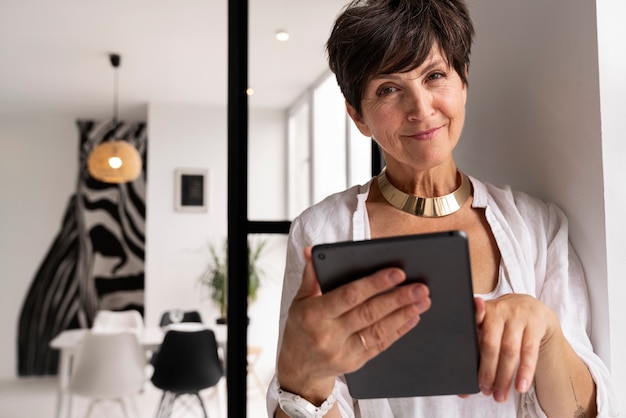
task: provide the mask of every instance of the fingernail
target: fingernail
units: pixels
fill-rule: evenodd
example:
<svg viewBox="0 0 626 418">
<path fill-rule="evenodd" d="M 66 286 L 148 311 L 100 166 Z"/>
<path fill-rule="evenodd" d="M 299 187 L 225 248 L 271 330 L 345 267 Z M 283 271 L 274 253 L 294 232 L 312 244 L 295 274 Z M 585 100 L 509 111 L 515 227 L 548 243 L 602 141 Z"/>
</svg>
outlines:
<svg viewBox="0 0 626 418">
<path fill-rule="evenodd" d="M 494 394 L 494 399 L 498 402 L 502 402 L 506 400 L 506 392 L 500 389 L 497 389 Z"/>
<path fill-rule="evenodd" d="M 480 389 L 483 394 L 487 396 L 490 396 L 493 392 L 493 388 L 485 386 L 480 386 Z"/>
<path fill-rule="evenodd" d="M 419 323 L 420 319 L 419 315 L 409 319 L 405 324 L 406 327 L 410 329 L 411 328 L 412 328 Z"/>
<path fill-rule="evenodd" d="M 411 289 L 411 293 L 414 297 L 418 298 L 423 296 L 423 291 L 422 286 L 418 285 L 413 285 Z"/>
<path fill-rule="evenodd" d="M 389 278 L 392 283 L 397 284 L 403 281 L 404 279 L 403 275 L 399 272 L 396 270 L 392 270 L 389 275 Z"/>
<path fill-rule="evenodd" d="M 523 393 L 527 392 L 528 388 L 528 382 L 526 379 L 522 379 L 519 383 L 519 387 L 518 391 L 522 393 Z"/>
</svg>

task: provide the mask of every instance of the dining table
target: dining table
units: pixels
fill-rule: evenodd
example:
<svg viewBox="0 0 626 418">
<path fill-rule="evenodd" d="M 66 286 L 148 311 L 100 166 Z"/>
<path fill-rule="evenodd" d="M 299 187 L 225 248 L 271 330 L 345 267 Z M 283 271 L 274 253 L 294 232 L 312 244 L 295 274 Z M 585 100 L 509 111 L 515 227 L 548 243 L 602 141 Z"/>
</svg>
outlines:
<svg viewBox="0 0 626 418">
<path fill-rule="evenodd" d="M 58 388 L 55 418 L 67 418 L 70 410 L 71 395 L 68 390 L 70 378 L 72 370 L 72 363 L 84 336 L 93 330 L 85 328 L 71 329 L 63 331 L 50 341 L 50 347 L 60 351 L 60 358 L 58 372 Z M 136 334 L 140 343 L 145 350 L 147 354 L 158 349 L 162 342 L 166 329 L 159 327 L 145 326 L 144 328 L 127 330 Z"/>
</svg>

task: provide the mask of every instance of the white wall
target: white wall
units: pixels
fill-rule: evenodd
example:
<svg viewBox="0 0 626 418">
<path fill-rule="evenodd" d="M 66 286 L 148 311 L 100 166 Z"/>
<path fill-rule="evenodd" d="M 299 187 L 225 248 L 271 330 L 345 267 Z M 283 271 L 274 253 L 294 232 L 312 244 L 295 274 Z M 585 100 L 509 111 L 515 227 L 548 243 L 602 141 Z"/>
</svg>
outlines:
<svg viewBox="0 0 626 418">
<path fill-rule="evenodd" d="M 145 315 L 147 324 L 157 324 L 163 311 L 172 308 L 188 308 L 199 309 L 202 302 L 196 280 L 204 266 L 202 259 L 207 244 L 211 242 L 219 244 L 226 234 L 226 114 L 225 109 L 195 106 L 150 105 L 148 112 L 148 151 L 146 203 L 146 248 L 145 271 L 146 278 Z M 174 212 L 174 171 L 180 168 L 204 168 L 209 170 L 208 193 L 208 213 Z"/>
<path fill-rule="evenodd" d="M 626 14 L 626 2 L 618 0 L 601 0 L 597 2 L 597 19 L 599 52 L 600 94 L 602 137 L 602 154 L 604 165 L 604 193 L 606 212 L 606 239 L 608 286 L 608 302 L 610 339 L 604 342 L 610 349 L 611 369 L 615 380 L 618 384 L 617 392 L 622 398 L 626 391 L 626 358 L 623 354 L 626 347 L 626 334 L 624 300 L 626 293 L 626 263 L 624 239 L 626 228 L 626 218 L 623 213 L 626 206 L 626 197 L 624 183 L 624 163 L 626 159 L 624 124 L 626 113 L 624 102 L 626 95 L 626 58 L 623 53 L 626 42 L 626 27 L 623 21 Z"/>
</svg>

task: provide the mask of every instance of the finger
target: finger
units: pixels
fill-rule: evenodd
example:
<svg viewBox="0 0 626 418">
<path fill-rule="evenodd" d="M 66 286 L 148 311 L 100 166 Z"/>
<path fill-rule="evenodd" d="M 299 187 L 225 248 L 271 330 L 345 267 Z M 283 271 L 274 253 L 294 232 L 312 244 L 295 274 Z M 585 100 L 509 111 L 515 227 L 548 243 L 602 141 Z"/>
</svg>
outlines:
<svg viewBox="0 0 626 418">
<path fill-rule="evenodd" d="M 474 297 L 475 313 L 475 318 L 477 326 L 481 327 L 480 326 L 484 320 L 486 313 L 485 301 L 482 298 L 478 297 Z"/>
<path fill-rule="evenodd" d="M 307 246 L 304 250 L 305 263 L 306 262 L 301 285 L 294 299 L 303 299 L 314 296 L 318 296 L 322 294 L 314 269 L 312 261 L 312 246 Z"/>
<path fill-rule="evenodd" d="M 368 351 L 370 350 L 370 347 L 364 334 L 363 335 L 363 331 L 359 331 L 355 334 L 358 336 L 360 342 L 363 349 L 363 350 Z"/>
<path fill-rule="evenodd" d="M 368 351 L 376 354 L 383 351 L 408 332 L 419 323 L 422 313 L 431 307 L 431 301 L 428 295 L 428 288 L 423 284 L 411 285 L 413 289 L 399 289 L 393 292 L 389 292 L 368 301 L 346 315 L 346 319 L 349 324 L 358 324 L 365 323 L 370 324 L 357 332 L 359 338 Z M 414 293 L 410 296 L 407 303 L 405 294 L 407 290 Z M 383 310 L 381 306 L 391 307 Z M 393 303 L 385 301 L 390 299 Z M 390 312 L 386 314 L 382 314 L 386 311 Z M 398 304 L 402 306 L 397 308 Z"/>
<path fill-rule="evenodd" d="M 517 391 L 524 393 L 528 391 L 531 382 L 533 381 L 539 354 L 539 347 L 542 336 L 540 331 L 534 327 L 527 328 L 523 338 L 520 354 L 520 358 L 515 385 Z"/>
<path fill-rule="evenodd" d="M 387 268 L 379 271 L 371 275 L 341 286 L 327 293 L 326 296 L 329 302 L 327 305 L 328 309 L 327 314 L 332 317 L 338 317 L 355 308 L 374 296 L 381 293 L 386 292 L 404 281 L 406 277 L 404 271 L 398 268 Z M 364 323 L 352 330 L 355 331 L 369 325 L 369 323 Z"/>
<path fill-rule="evenodd" d="M 492 395 L 494 388 L 495 381 L 500 349 L 501 339 L 504 327 L 504 322 L 500 319 L 490 319 L 486 315 L 481 324 L 481 330 L 479 339 L 480 361 L 478 376 L 480 389 L 482 393 L 488 396 Z"/>
<path fill-rule="evenodd" d="M 391 330 L 396 329 L 408 320 L 430 308 L 431 302 L 429 296 L 429 290 L 426 285 L 419 283 L 412 283 L 414 284 L 405 285 L 398 287 L 390 291 L 384 292 L 370 298 L 346 313 L 345 319 L 348 321 L 349 326 L 356 330 L 376 325 L 372 330 L 374 331 L 378 328 L 383 328 L 387 325 Z M 381 324 L 375 324 L 379 321 L 383 322 Z"/>
<path fill-rule="evenodd" d="M 505 326 L 500 347 L 498 366 L 495 380 L 493 397 L 498 402 L 503 402 L 507 399 L 513 380 L 516 368 L 519 362 L 521 344 L 525 324 L 509 323 Z"/>
</svg>

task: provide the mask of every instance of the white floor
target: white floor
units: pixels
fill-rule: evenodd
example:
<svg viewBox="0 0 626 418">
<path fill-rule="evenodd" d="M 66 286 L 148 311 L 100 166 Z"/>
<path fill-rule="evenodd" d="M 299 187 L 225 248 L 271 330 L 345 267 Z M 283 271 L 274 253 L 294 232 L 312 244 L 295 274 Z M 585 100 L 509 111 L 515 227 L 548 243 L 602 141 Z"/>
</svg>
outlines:
<svg viewBox="0 0 626 418">
<path fill-rule="evenodd" d="M 53 377 L 44 377 L 40 378 L 24 378 L 5 381 L 0 381 L 0 418 L 54 418 L 55 414 L 57 390 L 57 379 Z M 144 390 L 135 400 L 142 418 L 149 418 L 155 416 L 161 392 L 148 381 Z M 226 418 L 226 399 L 218 400 L 216 396 L 217 392 L 213 390 L 200 392 L 210 418 Z M 265 409 L 265 396 L 251 386 L 248 394 L 247 411 L 247 418 L 263 418 L 268 417 Z M 107 418 L 122 417 L 123 415 L 116 405 L 100 405 L 92 412 L 92 418 Z M 72 418 L 84 417 L 90 400 L 74 396 L 72 410 Z M 202 415 L 190 414 L 182 415 L 189 418 Z M 225 394 L 225 382 L 221 381 L 224 388 L 221 393 Z"/>
</svg>

